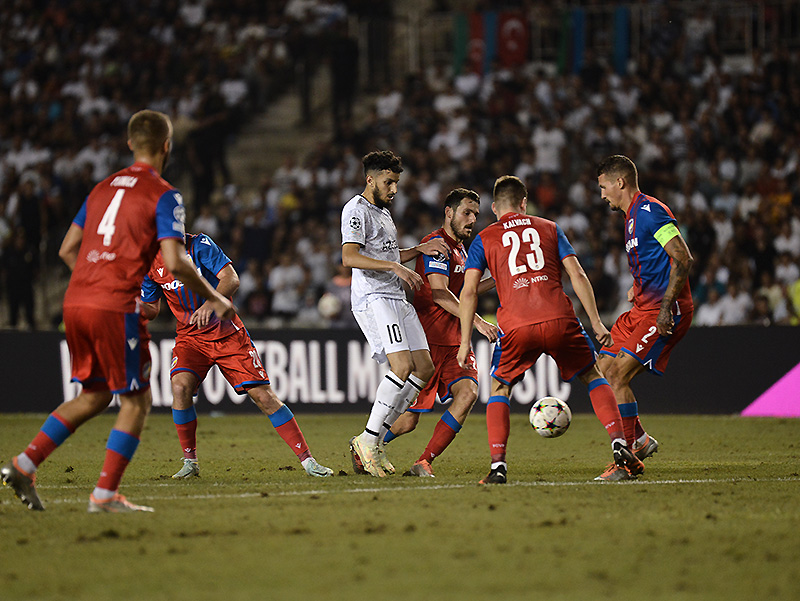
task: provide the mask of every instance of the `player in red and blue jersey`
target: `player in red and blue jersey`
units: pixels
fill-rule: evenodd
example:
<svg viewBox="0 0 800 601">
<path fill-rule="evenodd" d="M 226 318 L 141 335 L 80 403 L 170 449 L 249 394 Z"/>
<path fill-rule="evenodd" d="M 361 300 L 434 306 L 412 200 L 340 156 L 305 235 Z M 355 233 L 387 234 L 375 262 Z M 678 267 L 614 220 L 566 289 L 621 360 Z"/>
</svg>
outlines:
<svg viewBox="0 0 800 601">
<path fill-rule="evenodd" d="M 415 293 L 413 303 L 427 338 L 435 371 L 413 405 L 397 419 L 384 438 L 385 443 L 413 430 L 418 424 L 420 413 L 432 411 L 437 394 L 442 403 L 452 403 L 439 420 L 431 438 L 421 456 L 404 475 L 426 477 L 434 477 L 431 464 L 453 440 L 463 425 L 477 398 L 478 390 L 477 369 L 474 354 L 470 353 L 466 372 L 459 366 L 456 357 L 460 339 L 460 328 L 458 319 L 459 305 L 458 296 L 462 288 L 467 254 L 463 243 L 470 238 L 479 212 L 479 195 L 474 191 L 457 187 L 449 193 L 445 200 L 443 226 L 423 238 L 422 243 L 437 238 L 444 240 L 450 250 L 449 255 L 420 255 L 416 262 L 416 270 L 423 279 L 422 286 Z M 474 321 L 476 329 L 493 342 L 497 339 L 497 327 L 476 315 Z M 479 285 L 479 292 L 493 288 L 494 282 L 489 277 Z"/>
<path fill-rule="evenodd" d="M 188 289 L 166 269 L 163 258 L 159 252 L 141 286 L 142 313 L 148 319 L 153 319 L 159 313 L 162 294 L 177 320 L 177 331 L 170 373 L 173 397 L 173 419 L 183 451 L 183 466 L 172 478 L 183 479 L 199 475 L 196 438 L 197 415 L 193 402 L 193 396 L 211 368 L 216 364 L 232 387 L 240 394 L 246 393 L 269 419 L 276 431 L 294 452 L 309 475 L 320 477 L 332 476 L 333 470 L 319 464 L 313 457 L 291 410 L 279 400 L 272 389 L 258 352 L 238 314 L 229 320 L 220 320 L 202 298 Z M 230 260 L 208 235 L 186 234 L 186 251 L 193 264 L 220 294 L 230 298 L 238 289 L 239 278 Z"/>
<path fill-rule="evenodd" d="M 495 281 L 500 304 L 497 314 L 500 337 L 493 354 L 491 391 L 486 414 L 491 460 L 490 472 L 480 483 L 501 484 L 507 481 L 506 450 L 510 426 L 509 419 L 511 390 L 543 353 L 551 355 L 558 365 L 562 379 L 568 381 L 576 377 L 587 385 L 594 410 L 611 438 L 614 462 L 635 474 L 643 472 L 642 463 L 629 451 L 624 438 L 619 410 L 611 388 L 597 366 L 594 347 L 576 316 L 562 285 L 562 271 L 566 272 L 590 320 L 598 341 L 607 346 L 611 344 L 611 336 L 599 317 L 591 284 L 564 233 L 555 222 L 527 214 L 527 189 L 519 177 L 502 176 L 494 183 L 492 207 L 498 221 L 484 229 L 470 246 L 460 304 L 461 339 L 458 354 L 458 363 L 466 369 L 480 278 L 487 267 Z"/>
<path fill-rule="evenodd" d="M 658 451 L 658 441 L 646 433 L 640 422 L 637 402 L 630 385 L 633 378 L 646 370 L 662 376 L 674 347 L 685 335 L 692 323 L 693 305 L 688 276 L 693 258 L 670 209 L 658 200 L 640 192 L 636 166 L 627 156 L 613 155 L 603 160 L 597 167 L 598 182 L 603 200 L 613 209 L 625 212 L 625 245 L 634 285 L 628 292 L 628 300 L 634 303 L 632 309 L 619 317 L 611 330 L 615 345 L 601 351 L 600 364 L 617 396 L 623 421 L 626 439 L 636 455 L 642 460 Z"/>
<path fill-rule="evenodd" d="M 115 393 L 120 395 L 120 410 L 109 437 L 102 472 L 88 504 L 89 512 L 153 511 L 150 507 L 132 504 L 117 492 L 121 478 L 136 449 L 151 404 L 149 334 L 137 307 L 141 282 L 160 247 L 166 267 L 182 280 L 188 288 L 209 300 L 209 310 L 227 319 L 234 315 L 233 305 L 196 272 L 184 249 L 184 209 L 181 195 L 160 176 L 168 159 L 172 142 L 172 125 L 167 115 L 146 109 L 133 115 L 128 124 L 128 145 L 134 156 L 134 164 L 97 184 L 87 198 L 64 238 L 59 255 L 73 271 L 64 300 L 63 319 L 72 362 L 72 380 L 82 383 L 81 393 L 52 412 L 26 450 L 0 469 L 1 478 L 30 509 L 43 510 L 33 483 L 38 466 L 82 424 L 106 409 Z"/>
</svg>

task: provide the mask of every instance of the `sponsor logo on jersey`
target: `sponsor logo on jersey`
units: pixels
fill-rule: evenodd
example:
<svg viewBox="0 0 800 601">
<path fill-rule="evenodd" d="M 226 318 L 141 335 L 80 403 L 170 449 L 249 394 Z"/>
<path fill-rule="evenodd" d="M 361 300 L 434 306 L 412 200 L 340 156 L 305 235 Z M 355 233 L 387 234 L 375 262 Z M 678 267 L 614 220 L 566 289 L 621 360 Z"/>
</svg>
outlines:
<svg viewBox="0 0 800 601">
<path fill-rule="evenodd" d="M 530 281 L 525 277 L 515 279 L 512 285 L 513 289 L 518 290 L 518 289 L 527 288 L 530 286 Z"/>
<path fill-rule="evenodd" d="M 546 281 L 549 279 L 547 275 L 539 275 L 541 276 L 536 276 L 532 278 L 531 279 L 531 283 L 536 283 Z"/>
<path fill-rule="evenodd" d="M 93 249 L 87 253 L 87 261 L 91 263 L 97 263 L 101 261 L 114 261 L 116 258 L 116 254 L 112 252 L 103 251 L 102 253 L 98 251 Z"/>
<path fill-rule="evenodd" d="M 430 261 L 429 263 L 429 267 L 431 268 L 445 270 L 447 269 L 447 265 L 444 263 L 437 261 Z"/>
<path fill-rule="evenodd" d="M 626 252 L 628 253 L 634 248 L 638 247 L 638 236 L 627 241 L 626 244 L 625 249 L 626 247 Z"/>
<path fill-rule="evenodd" d="M 177 206 L 173 208 L 173 216 L 174 220 L 182 225 L 185 223 L 185 217 L 186 213 L 185 209 L 182 204 Z M 173 223 L 173 229 L 175 229 L 175 225 Z"/>
<path fill-rule="evenodd" d="M 398 247 L 398 242 L 395 240 L 389 240 L 385 242 L 384 242 L 381 248 L 381 250 L 385 252 L 388 251 L 399 248 Z"/>
<path fill-rule="evenodd" d="M 162 289 L 167 290 L 175 290 L 183 287 L 183 283 L 178 280 L 174 280 L 170 282 L 166 282 L 161 284 Z"/>
<path fill-rule="evenodd" d="M 131 188 L 135 186 L 139 178 L 132 176 L 117 176 L 112 181 L 110 185 L 116 187 L 122 187 Z"/>
<path fill-rule="evenodd" d="M 460 273 L 464 272 L 464 265 L 458 264 L 454 266 L 454 273 Z"/>
</svg>

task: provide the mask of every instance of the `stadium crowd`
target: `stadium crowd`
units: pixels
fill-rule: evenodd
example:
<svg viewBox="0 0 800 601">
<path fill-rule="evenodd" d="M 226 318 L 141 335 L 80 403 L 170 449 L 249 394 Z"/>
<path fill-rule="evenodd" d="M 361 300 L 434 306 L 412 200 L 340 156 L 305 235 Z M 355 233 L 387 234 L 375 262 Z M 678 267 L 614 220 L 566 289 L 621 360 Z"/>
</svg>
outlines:
<svg viewBox="0 0 800 601">
<path fill-rule="evenodd" d="M 348 16 L 345 4 L 328 0 L 255 3 L 244 0 L 122 0 L 110 4 L 96 0 L 11 0 L 0 4 L 0 166 L 0 293 L 8 299 L 10 326 L 16 326 L 22 311 L 29 327 L 35 327 L 34 284 L 37 278 L 54 278 L 62 271 L 56 252 L 73 217 L 93 185 L 123 166 L 130 156 L 120 137 L 131 115 L 145 106 L 171 116 L 175 131 L 172 167 L 165 177 L 191 183 L 185 192 L 189 206 L 202 215 L 218 187 L 232 184 L 226 153 L 228 146 L 251 116 L 262 110 L 294 80 L 297 57 L 325 43 L 335 24 Z"/>
<path fill-rule="evenodd" d="M 800 312 L 800 183 L 798 176 L 800 85 L 797 54 L 782 46 L 744 56 L 725 56 L 716 45 L 715 20 L 701 8 L 683 15 L 664 4 L 665 24 L 655 28 L 646 51 L 626 74 L 615 73 L 604 58 L 587 52 L 579 73 L 560 73 L 547 64 L 505 69 L 496 64 L 487 74 L 452 73 L 448 64 L 436 64 L 391 84 L 367 81 L 369 117 L 357 121 L 343 117 L 333 135 L 304 156 L 287 156 L 253 194 L 240 192 L 225 170 L 224 145 L 207 142 L 223 138 L 212 115 L 224 111 L 231 136 L 250 114 L 264 107 L 277 83 L 291 79 L 291 34 L 302 20 L 291 12 L 301 4 L 306 25 L 342 21 L 349 3 L 289 1 L 277 11 L 231 0 L 238 10 L 221 11 L 221 2 L 192 0 L 155 3 L 163 10 L 149 14 L 128 1 L 107 12 L 94 2 L 69 3 L 84 7 L 87 27 L 64 28 L 60 4 L 30 0 L 0 7 L 0 109 L 10 118 L 0 121 L 0 234 L 7 295 L 22 294 L 19 276 L 27 259 L 35 266 L 53 263 L 60 236 L 89 188 L 126 157 L 115 141 L 129 114 L 145 105 L 173 115 L 181 167 L 197 174 L 194 189 L 185 191 L 193 213 L 190 230 L 209 233 L 231 257 L 242 281 L 235 302 L 253 325 L 350 325 L 347 270 L 339 265 L 341 207 L 364 187 L 360 156 L 375 148 L 388 148 L 402 156 L 405 168 L 393 209 L 402 245 L 411 246 L 440 224 L 443 198 L 456 185 L 472 188 L 488 201 L 496 176 L 511 173 L 526 181 L 535 211 L 561 223 L 590 277 L 604 318 L 611 320 L 624 309 L 630 281 L 623 244 L 623 220 L 600 200 L 594 165 L 607 154 L 625 153 L 639 165 L 641 189 L 671 207 L 697 262 L 690 279 L 695 300 L 695 325 L 798 324 Z M 37 19 L 27 18 L 20 5 L 47 6 Z M 494 219 L 485 200 L 478 229 Z M 212 203 L 210 193 L 215 181 L 226 185 Z M 489 294 L 482 309 L 491 313 L 495 301 Z"/>
</svg>

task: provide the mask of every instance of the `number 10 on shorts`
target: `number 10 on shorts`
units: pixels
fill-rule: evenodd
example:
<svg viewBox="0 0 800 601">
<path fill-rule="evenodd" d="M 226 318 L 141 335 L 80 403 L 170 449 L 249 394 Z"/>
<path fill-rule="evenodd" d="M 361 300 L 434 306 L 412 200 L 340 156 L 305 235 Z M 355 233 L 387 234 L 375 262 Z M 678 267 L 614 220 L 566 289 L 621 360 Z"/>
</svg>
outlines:
<svg viewBox="0 0 800 601">
<path fill-rule="evenodd" d="M 389 339 L 390 344 L 395 344 L 402 343 L 403 339 L 401 330 L 398 324 L 388 324 L 387 327 Z"/>
</svg>

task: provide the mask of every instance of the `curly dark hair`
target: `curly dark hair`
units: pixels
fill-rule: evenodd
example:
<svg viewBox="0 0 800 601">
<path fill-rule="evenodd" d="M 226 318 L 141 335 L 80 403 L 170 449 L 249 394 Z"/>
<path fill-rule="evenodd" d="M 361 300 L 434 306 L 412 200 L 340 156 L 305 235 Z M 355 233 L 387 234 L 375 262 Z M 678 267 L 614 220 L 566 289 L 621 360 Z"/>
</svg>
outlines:
<svg viewBox="0 0 800 601">
<path fill-rule="evenodd" d="M 364 167 L 364 174 L 366 175 L 371 171 L 379 171 L 389 170 L 398 174 L 403 172 L 401 158 L 388 149 L 381 151 L 374 151 L 369 153 L 362 158 L 362 163 Z"/>
</svg>

